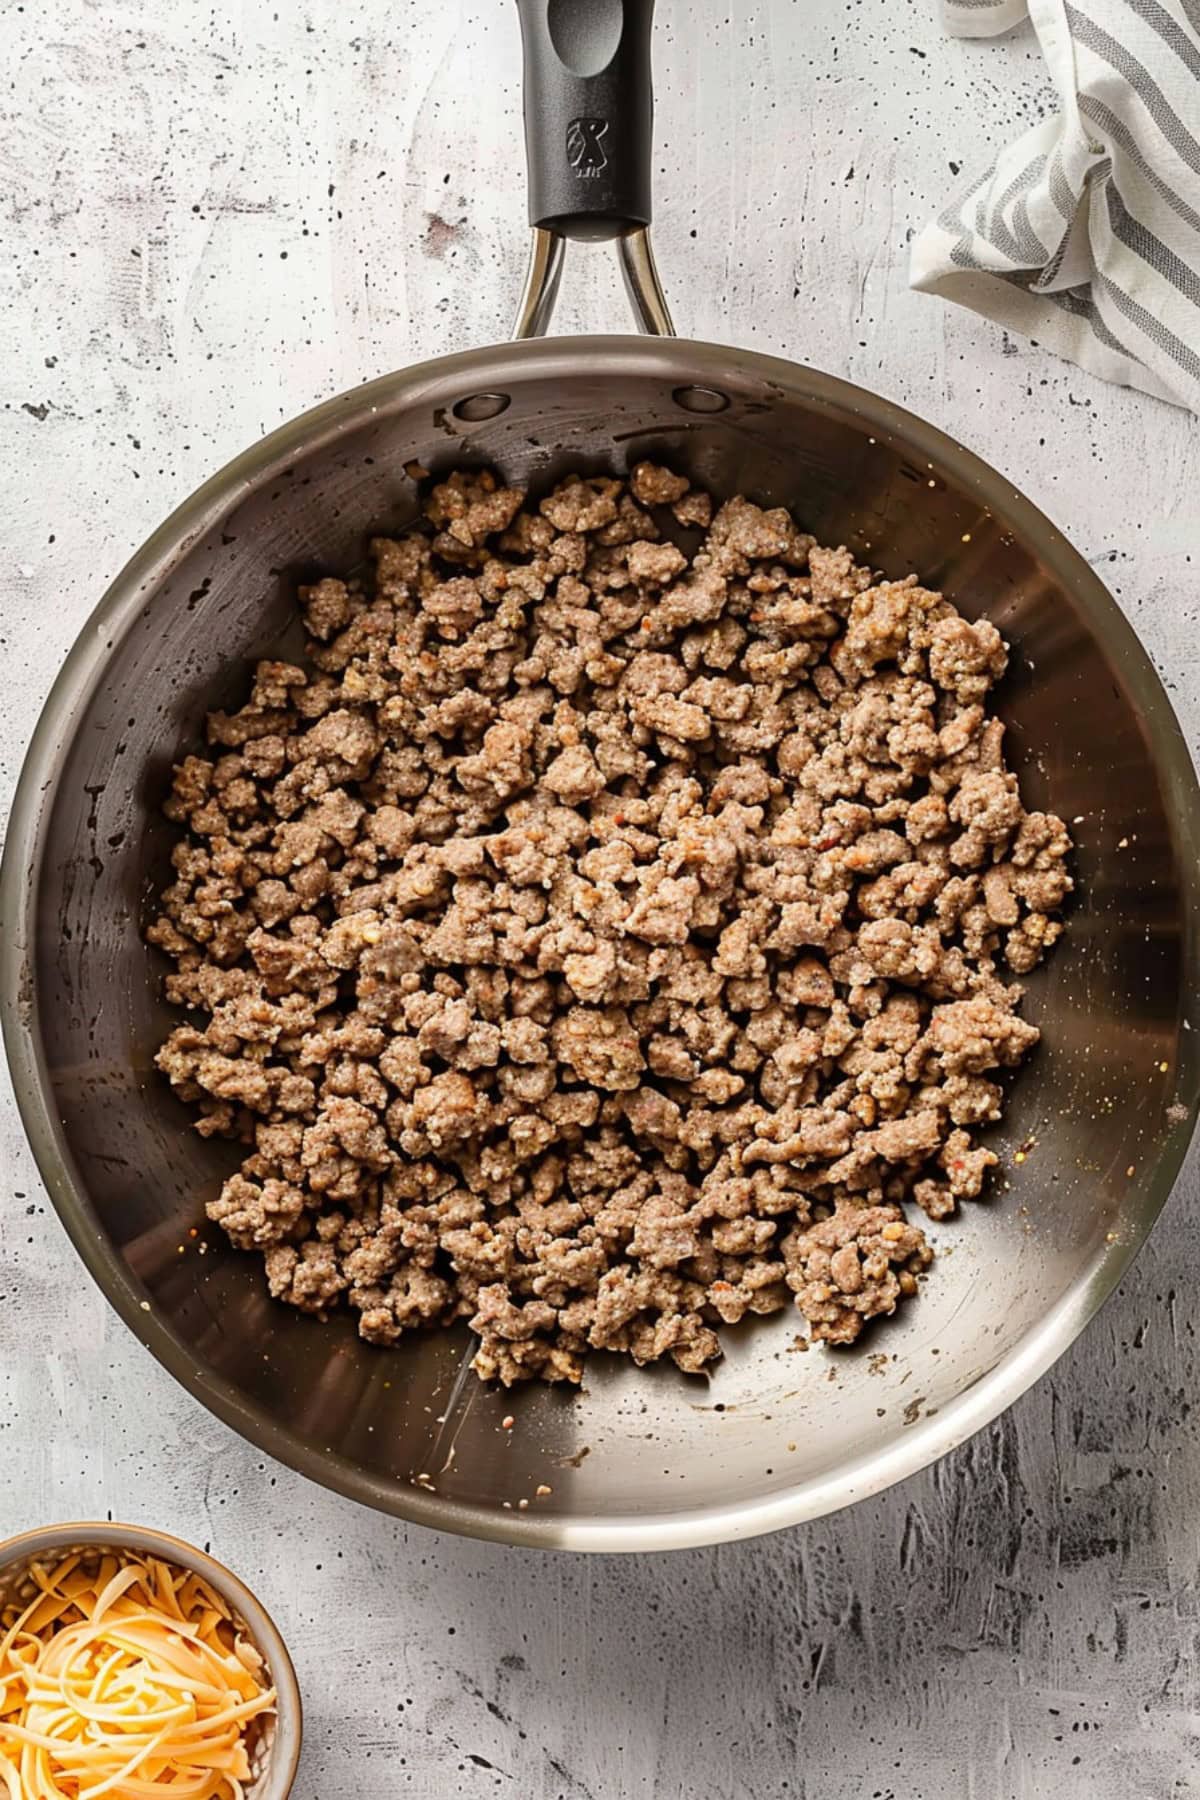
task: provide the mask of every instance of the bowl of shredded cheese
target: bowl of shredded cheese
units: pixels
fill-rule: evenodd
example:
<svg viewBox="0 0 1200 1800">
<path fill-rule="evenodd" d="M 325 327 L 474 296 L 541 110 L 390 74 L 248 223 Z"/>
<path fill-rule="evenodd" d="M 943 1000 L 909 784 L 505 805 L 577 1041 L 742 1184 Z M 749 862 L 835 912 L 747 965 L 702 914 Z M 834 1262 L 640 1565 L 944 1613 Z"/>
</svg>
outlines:
<svg viewBox="0 0 1200 1800">
<path fill-rule="evenodd" d="M 284 1800 L 291 1793 L 301 1748 L 301 1705 L 294 1670 L 282 1638 L 264 1609 L 244 1584 L 211 1557 L 171 1536 L 138 1526 L 73 1523 L 24 1534 L 0 1544 L 0 1800 L 268 1800 Z"/>
</svg>

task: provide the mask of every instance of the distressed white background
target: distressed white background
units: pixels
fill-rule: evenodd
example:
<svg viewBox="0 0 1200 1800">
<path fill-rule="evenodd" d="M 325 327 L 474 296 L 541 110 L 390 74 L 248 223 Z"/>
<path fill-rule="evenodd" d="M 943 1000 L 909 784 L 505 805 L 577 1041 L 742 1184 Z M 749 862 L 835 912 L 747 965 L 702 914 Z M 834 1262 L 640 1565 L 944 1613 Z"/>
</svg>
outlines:
<svg viewBox="0 0 1200 1800">
<path fill-rule="evenodd" d="M 1036 1795 L 1152 1800 L 1200 1791 L 1200 1454 L 1194 1297 L 1200 1272 L 1195 1164 L 1125 1288 L 1039 1390 L 938 1469 L 828 1522 L 756 1543 L 647 1560 L 546 1557 L 440 1538 L 369 1514 L 264 1461 L 179 1391 L 91 1291 L 46 1201 L 7 1095 L 0 1110 L 0 1535 L 53 1518 L 112 1513 L 159 1523 L 212 1546 L 263 1591 L 294 1647 L 309 1714 L 298 1800 L 510 1795 L 516 1800 L 944 1800 L 1019 1800 Z M 242 0 L 211 7 L 198 0 L 4 0 L 0 10 L 0 671 L 0 779 L 6 794 L 57 664 L 106 583 L 158 520 L 229 455 L 308 404 L 404 361 L 504 334 L 524 261 L 516 18 L 508 0 Z M 1031 36 L 975 45 L 942 41 L 931 0 L 659 0 L 659 256 L 681 330 L 789 354 L 883 390 L 979 448 L 1054 516 L 1113 586 L 1165 675 L 1194 747 L 1200 742 L 1200 448 L 1194 420 L 1109 387 L 905 288 L 906 241 L 955 179 L 1053 101 Z M 597 329 L 619 318 L 616 286 L 596 259 L 568 273 L 562 323 Z"/>
</svg>

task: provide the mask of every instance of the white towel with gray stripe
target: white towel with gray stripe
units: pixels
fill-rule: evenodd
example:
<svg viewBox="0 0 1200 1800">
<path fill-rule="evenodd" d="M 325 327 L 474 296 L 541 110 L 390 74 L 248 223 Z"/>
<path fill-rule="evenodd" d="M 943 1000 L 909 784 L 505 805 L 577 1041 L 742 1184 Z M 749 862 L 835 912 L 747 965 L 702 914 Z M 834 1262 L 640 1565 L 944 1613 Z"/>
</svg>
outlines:
<svg viewBox="0 0 1200 1800">
<path fill-rule="evenodd" d="M 1030 17 L 1059 95 L 1060 113 L 1026 132 L 962 189 L 913 243 L 912 287 L 965 304 L 1107 379 L 1136 387 L 1200 413 L 1200 0 L 942 0 L 947 24 L 956 35 L 980 37 L 1000 33 Z"/>
</svg>

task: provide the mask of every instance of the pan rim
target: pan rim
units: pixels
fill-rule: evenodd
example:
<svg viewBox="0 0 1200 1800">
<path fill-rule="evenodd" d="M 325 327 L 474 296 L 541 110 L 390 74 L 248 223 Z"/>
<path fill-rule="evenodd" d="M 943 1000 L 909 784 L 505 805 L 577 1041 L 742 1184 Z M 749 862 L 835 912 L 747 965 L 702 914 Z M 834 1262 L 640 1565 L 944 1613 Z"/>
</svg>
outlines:
<svg viewBox="0 0 1200 1800">
<path fill-rule="evenodd" d="M 881 1491 L 943 1457 L 1006 1410 L 1063 1354 L 1125 1274 L 1163 1208 L 1183 1165 L 1200 1113 L 1200 1033 L 1181 1033 L 1178 1097 L 1186 1112 L 1144 1177 L 1136 1216 L 1120 1243 L 1108 1247 L 1028 1332 L 981 1378 L 893 1443 L 778 1495 L 657 1515 L 567 1520 L 449 1500 L 414 1484 L 378 1477 L 332 1452 L 315 1450 L 244 1397 L 235 1384 L 203 1368 L 166 1322 L 144 1308 L 144 1295 L 103 1233 L 51 1105 L 52 1090 L 40 1043 L 30 960 L 46 824 L 58 786 L 65 726 L 89 699 L 115 642 L 132 626 L 147 588 L 156 587 L 202 534 L 300 451 L 334 440 L 373 413 L 412 403 L 486 370 L 488 387 L 502 385 L 504 365 L 607 359 L 678 374 L 681 353 L 700 365 L 721 363 L 782 392 L 802 381 L 807 401 L 859 418 L 864 427 L 953 472 L 1026 539 L 1036 538 L 1042 558 L 1075 597 L 1095 634 L 1121 659 L 1123 682 L 1151 740 L 1180 868 L 1200 865 L 1200 785 L 1186 739 L 1148 654 L 1109 591 L 1055 525 L 1002 474 L 944 433 L 892 401 L 836 377 L 773 356 L 698 341 L 613 336 L 540 339 L 470 350 L 397 370 L 304 412 L 225 465 L 170 514 L 118 573 L 77 635 L 38 717 L 14 792 L 0 873 L 0 1018 L 18 1108 L 41 1176 L 64 1227 L 93 1279 L 134 1335 L 193 1397 L 250 1443 L 326 1488 L 409 1522 L 515 1546 L 595 1552 L 683 1549 L 760 1535 L 826 1515 Z M 1181 888 L 1184 991 L 1200 986 L 1200 896 L 1185 880 Z"/>
</svg>

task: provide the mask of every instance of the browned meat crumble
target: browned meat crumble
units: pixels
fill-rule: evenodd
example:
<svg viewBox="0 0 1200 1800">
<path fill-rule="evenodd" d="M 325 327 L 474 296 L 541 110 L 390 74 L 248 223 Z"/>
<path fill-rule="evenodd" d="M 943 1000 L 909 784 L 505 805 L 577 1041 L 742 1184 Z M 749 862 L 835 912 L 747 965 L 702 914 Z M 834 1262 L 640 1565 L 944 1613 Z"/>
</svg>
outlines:
<svg viewBox="0 0 1200 1800">
<path fill-rule="evenodd" d="M 1022 976 L 1058 938 L 1071 840 L 1058 817 L 1025 811 L 986 697 L 1007 663 L 1002 637 L 910 578 L 888 582 L 741 497 L 720 506 L 669 471 L 643 463 L 628 480 L 568 478 L 536 506 L 486 473 L 458 473 L 431 489 L 424 527 L 372 543 L 368 581 L 322 580 L 299 595 L 311 641 L 305 666 L 260 662 L 246 706 L 208 718 L 208 748 L 178 765 L 167 813 L 183 828 L 150 939 L 175 961 L 166 995 L 205 1023 L 180 1024 L 156 1059 L 205 1132 L 237 1138 L 247 1156 L 207 1209 L 237 1247 L 262 1252 L 272 1295 L 315 1313 L 346 1297 L 372 1343 L 462 1317 L 481 1338 L 474 1365 L 483 1378 L 577 1380 L 590 1347 L 699 1370 L 720 1354 L 716 1327 L 796 1301 L 815 1337 L 843 1344 L 914 1291 L 932 1253 L 906 1202 L 938 1221 L 979 1192 L 995 1156 L 972 1135 L 1001 1112 L 997 1071 L 1017 1065 L 1039 1036 L 1017 1013 Z"/>
</svg>

